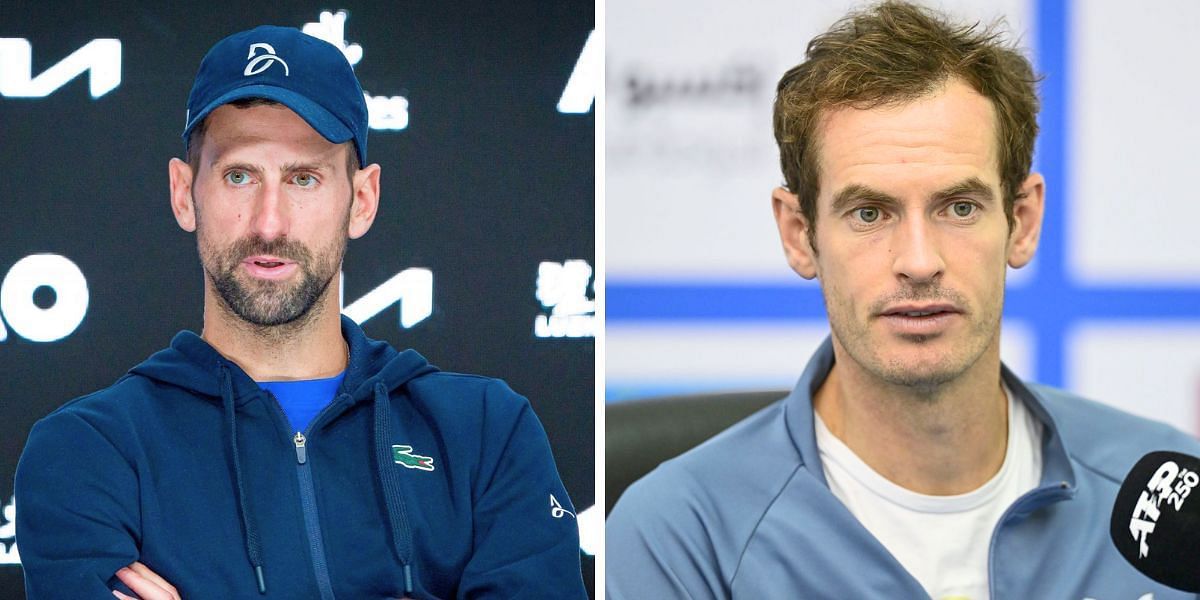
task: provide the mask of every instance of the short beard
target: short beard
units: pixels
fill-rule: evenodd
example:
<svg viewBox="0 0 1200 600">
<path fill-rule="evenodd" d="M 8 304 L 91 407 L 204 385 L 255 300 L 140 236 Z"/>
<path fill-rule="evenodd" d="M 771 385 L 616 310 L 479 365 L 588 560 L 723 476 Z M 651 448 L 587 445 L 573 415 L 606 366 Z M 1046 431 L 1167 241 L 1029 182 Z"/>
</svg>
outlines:
<svg viewBox="0 0 1200 600">
<path fill-rule="evenodd" d="M 302 329 L 323 313 L 324 307 L 320 300 L 337 274 L 346 248 L 345 240 L 323 253 L 315 261 L 312 253 L 300 243 L 284 238 L 267 241 L 257 236 L 240 239 L 221 253 L 209 253 L 207 261 L 203 237 L 199 239 L 202 266 L 218 297 L 218 304 L 221 311 L 264 334 L 271 330 L 281 332 Z M 265 281 L 242 281 L 237 272 L 245 257 L 259 254 L 274 256 L 294 261 L 300 270 L 300 279 L 296 283 Z"/>
<path fill-rule="evenodd" d="M 343 236 L 334 239 L 317 258 L 302 244 L 283 237 L 267 241 L 256 235 L 241 239 L 222 252 L 210 251 L 202 229 L 197 227 L 197 244 L 202 269 L 216 292 L 219 310 L 244 327 L 262 336 L 285 337 L 304 328 L 324 313 L 324 305 L 320 301 L 333 279 L 339 275 L 348 240 Z M 259 281 L 246 285 L 237 278 L 238 267 L 246 257 L 260 254 L 287 259 L 296 263 L 300 271 L 300 281 L 290 288 L 286 282 Z M 201 203 L 197 202 L 194 187 L 191 192 L 197 225 L 201 222 Z M 339 231 L 346 232 L 350 221 L 350 211 L 348 206 Z M 349 206 L 353 205 L 351 196 Z"/>
<path fill-rule="evenodd" d="M 300 322 L 296 325 L 309 322 L 322 311 L 318 302 L 332 280 L 331 276 L 314 273 L 311 253 L 300 245 L 282 238 L 267 242 L 257 238 L 239 240 L 218 258 L 219 271 L 205 270 L 221 301 L 222 308 L 250 324 L 261 327 L 271 327 Z M 301 281 L 290 287 L 282 282 L 257 282 L 250 287 L 238 279 L 236 271 L 245 257 L 258 254 L 270 255 L 295 261 L 301 270 Z"/>
</svg>

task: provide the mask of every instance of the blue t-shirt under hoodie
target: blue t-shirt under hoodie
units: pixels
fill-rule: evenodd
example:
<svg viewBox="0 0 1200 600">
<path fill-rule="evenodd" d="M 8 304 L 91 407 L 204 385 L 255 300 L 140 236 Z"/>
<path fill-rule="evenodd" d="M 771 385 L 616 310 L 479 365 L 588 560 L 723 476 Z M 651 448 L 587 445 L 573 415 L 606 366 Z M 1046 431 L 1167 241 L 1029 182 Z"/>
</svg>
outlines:
<svg viewBox="0 0 1200 600">
<path fill-rule="evenodd" d="M 334 397 L 345 375 L 345 371 L 329 378 L 289 381 L 258 381 L 261 388 L 270 392 L 280 403 L 294 431 L 304 432 L 309 424 Z"/>
</svg>

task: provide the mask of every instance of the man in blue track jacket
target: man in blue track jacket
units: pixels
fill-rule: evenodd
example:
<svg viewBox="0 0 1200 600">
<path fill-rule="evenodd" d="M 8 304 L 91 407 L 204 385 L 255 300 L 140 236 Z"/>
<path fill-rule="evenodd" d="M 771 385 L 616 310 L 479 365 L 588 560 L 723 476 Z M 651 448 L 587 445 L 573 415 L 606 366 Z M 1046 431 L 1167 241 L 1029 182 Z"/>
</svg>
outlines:
<svg viewBox="0 0 1200 600">
<path fill-rule="evenodd" d="M 1030 172 L 1039 109 L 1032 66 L 994 31 L 949 23 L 943 16 L 907 3 L 888 2 L 850 15 L 808 44 L 806 61 L 785 73 L 777 88 L 774 121 L 786 186 L 771 194 L 774 212 L 788 264 L 803 278 L 820 280 L 831 330 L 791 395 L 659 468 L 626 490 L 607 521 L 606 582 L 610 599 L 733 598 L 1137 599 L 1191 597 L 1144 577 L 1119 555 L 1108 536 L 1112 504 L 1125 474 L 1146 452 L 1165 448 L 1200 455 L 1200 443 L 1177 431 L 1053 389 L 1026 384 L 1001 365 L 999 345 L 1006 267 L 1021 268 L 1033 259 L 1042 222 L 1045 187 L 1041 175 Z"/>
<path fill-rule="evenodd" d="M 347 241 L 367 233 L 378 208 L 380 166 L 366 162 L 367 112 L 361 88 L 339 49 L 295 29 L 263 26 L 222 39 L 203 60 L 188 102 L 185 161 L 173 158 L 169 167 L 172 210 L 181 228 L 196 233 L 204 277 L 203 333 L 185 332 L 106 390 L 72 401 L 38 423 L 31 433 L 16 474 L 19 541 L 29 599 L 163 598 L 583 598 L 578 529 L 543 430 L 527 401 L 498 380 L 440 372 L 415 352 L 368 339 L 353 321 L 340 316 L 337 279 Z"/>
</svg>

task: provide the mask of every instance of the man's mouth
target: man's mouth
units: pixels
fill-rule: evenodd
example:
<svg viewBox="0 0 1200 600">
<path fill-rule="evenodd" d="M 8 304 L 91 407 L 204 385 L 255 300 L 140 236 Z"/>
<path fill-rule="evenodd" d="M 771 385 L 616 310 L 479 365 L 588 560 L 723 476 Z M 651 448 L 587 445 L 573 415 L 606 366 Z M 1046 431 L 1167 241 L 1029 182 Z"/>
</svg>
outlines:
<svg viewBox="0 0 1200 600">
<path fill-rule="evenodd" d="M 880 321 L 892 332 L 904 336 L 935 336 L 945 332 L 956 322 L 962 311 L 952 304 L 913 304 L 895 305 L 887 308 L 879 314 Z"/>
<path fill-rule="evenodd" d="M 271 255 L 251 255 L 242 260 L 243 262 L 250 263 L 265 267 L 274 267 L 295 262 L 279 256 Z"/>
<path fill-rule="evenodd" d="M 248 257 L 241 262 L 250 275 L 260 278 L 269 279 L 283 278 L 291 274 L 297 268 L 297 263 L 280 257 L 259 255 Z"/>
<path fill-rule="evenodd" d="M 891 315 L 895 315 L 911 317 L 923 317 L 938 314 L 945 312 L 946 311 L 907 311 L 909 312 L 904 312 L 888 313 Z"/>
<path fill-rule="evenodd" d="M 933 316 L 945 314 L 957 314 L 962 312 L 952 305 L 944 304 L 935 304 L 933 305 L 907 305 L 890 307 L 882 312 L 880 316 L 907 317 L 916 318 Z"/>
</svg>

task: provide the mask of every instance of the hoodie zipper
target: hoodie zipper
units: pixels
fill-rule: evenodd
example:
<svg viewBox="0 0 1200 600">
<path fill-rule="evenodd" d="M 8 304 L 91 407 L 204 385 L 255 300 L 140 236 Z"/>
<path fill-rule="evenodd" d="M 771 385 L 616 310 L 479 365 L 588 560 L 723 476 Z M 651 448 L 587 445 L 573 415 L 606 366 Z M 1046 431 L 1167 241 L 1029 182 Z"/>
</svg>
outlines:
<svg viewBox="0 0 1200 600">
<path fill-rule="evenodd" d="M 324 548 L 315 491 L 310 464 L 307 459 L 308 439 L 304 432 L 296 431 L 292 439 L 296 451 L 297 469 L 302 510 L 314 572 L 322 600 L 335 600 Z M 268 391 L 267 395 L 271 398 L 278 414 L 290 430 L 290 423 L 277 398 Z M 336 402 L 336 396 L 335 400 L 325 407 L 309 424 L 305 431 L 311 432 L 313 427 Z"/>
</svg>

